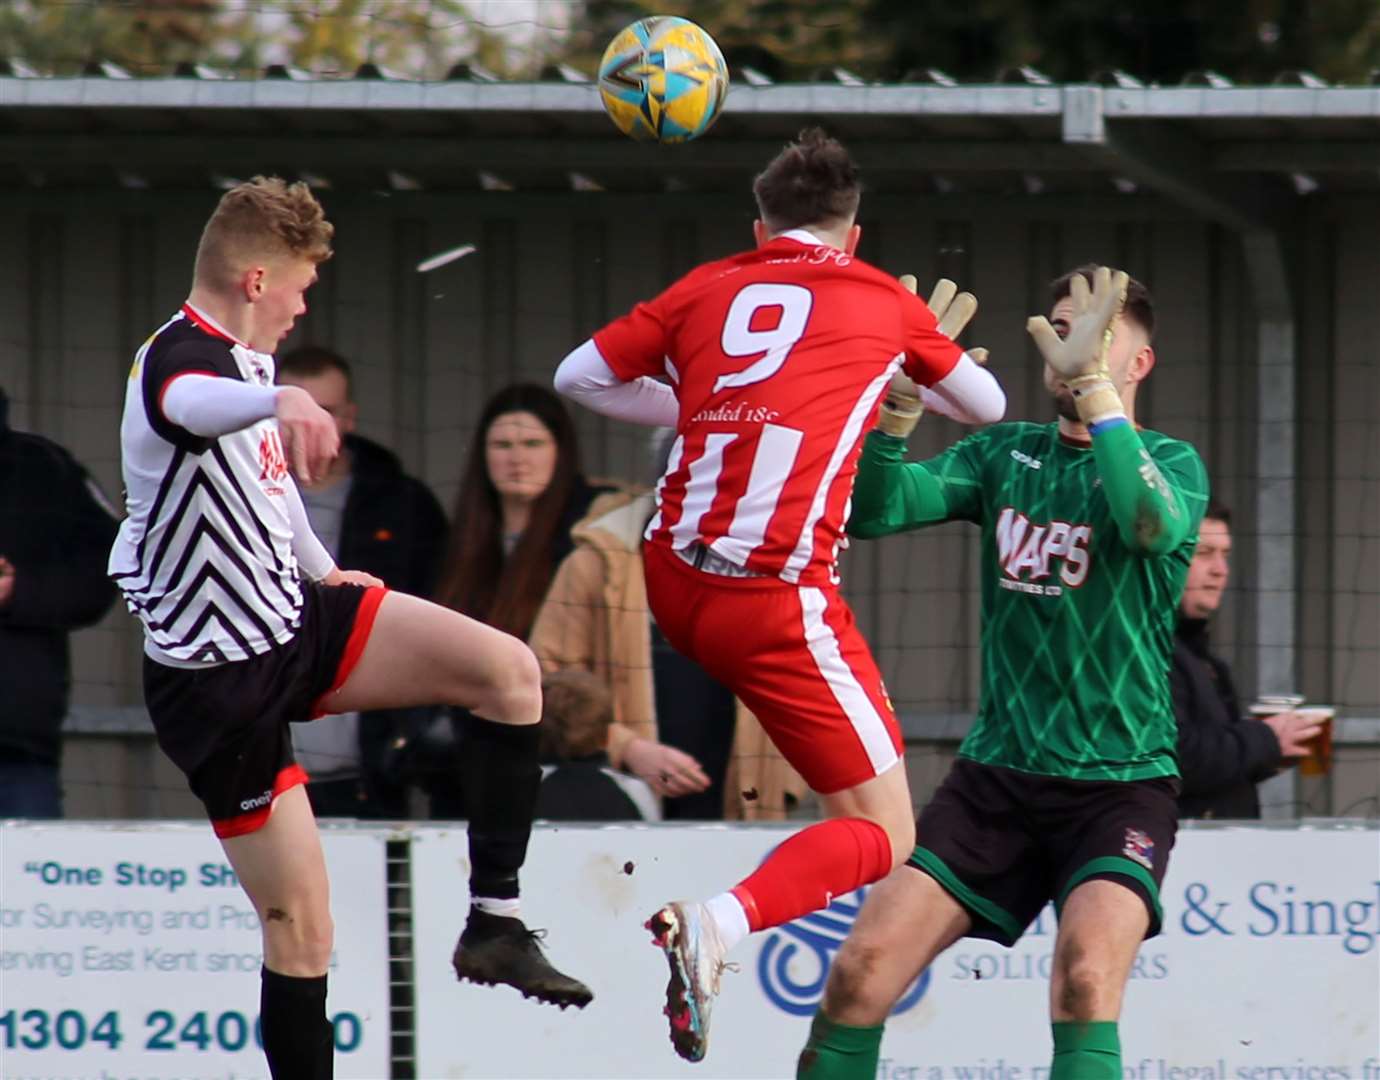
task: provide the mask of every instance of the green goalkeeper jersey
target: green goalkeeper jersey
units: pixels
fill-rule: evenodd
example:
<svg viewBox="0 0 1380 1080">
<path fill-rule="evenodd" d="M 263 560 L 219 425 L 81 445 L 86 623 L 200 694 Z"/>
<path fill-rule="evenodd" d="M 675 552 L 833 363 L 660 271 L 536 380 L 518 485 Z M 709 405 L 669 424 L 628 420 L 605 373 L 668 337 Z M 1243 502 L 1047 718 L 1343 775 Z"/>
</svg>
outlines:
<svg viewBox="0 0 1380 1080">
<path fill-rule="evenodd" d="M 1120 421 L 1095 434 L 1091 447 L 1061 438 L 1057 424 L 1005 423 L 974 433 L 931 460 L 904 463 L 905 441 L 875 431 L 866 439 L 856 483 L 849 533 L 868 538 L 952 520 L 972 521 L 981 527 L 982 682 L 978 716 L 959 753 L 973 761 L 1078 780 L 1126 780 L 1177 775 L 1175 723 L 1168 682 L 1177 608 L 1209 493 L 1205 469 L 1192 445 Z"/>
</svg>

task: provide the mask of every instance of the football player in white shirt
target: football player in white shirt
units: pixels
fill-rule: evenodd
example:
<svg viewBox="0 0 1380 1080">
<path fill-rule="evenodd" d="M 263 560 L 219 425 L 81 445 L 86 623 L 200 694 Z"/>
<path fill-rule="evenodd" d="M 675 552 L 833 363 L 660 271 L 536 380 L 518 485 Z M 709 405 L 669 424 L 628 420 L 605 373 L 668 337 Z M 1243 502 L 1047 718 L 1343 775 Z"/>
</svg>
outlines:
<svg viewBox="0 0 1380 1080">
<path fill-rule="evenodd" d="M 458 977 L 482 983 L 506 983 L 545 1002 L 582 1007 L 592 999 L 588 987 L 552 968 L 520 918 L 517 877 L 525 855 L 540 778 L 537 749 L 541 705 L 539 665 L 525 643 L 453 611 L 387 588 L 371 575 L 339 569 L 309 528 L 293 476 L 307 483 L 325 473 L 340 444 L 333 420 L 302 388 L 273 386 L 273 352 L 306 308 L 304 297 L 329 251 L 333 229 L 307 185 L 260 177 L 227 191 L 202 233 L 189 301 L 140 350 L 130 377 L 122 426 L 122 457 L 129 513 L 111 556 L 111 570 L 146 634 L 145 692 L 160 746 L 187 775 L 262 922 L 264 959 L 261 1011 L 264 1049 L 275 1080 L 331 1076 L 333 1037 L 325 1012 L 326 976 L 333 946 L 328 883 L 319 835 L 292 752 L 288 723 L 359 710 L 438 704 L 464 707 L 479 718 L 461 764 L 468 802 L 471 912 L 453 958 Z"/>
</svg>

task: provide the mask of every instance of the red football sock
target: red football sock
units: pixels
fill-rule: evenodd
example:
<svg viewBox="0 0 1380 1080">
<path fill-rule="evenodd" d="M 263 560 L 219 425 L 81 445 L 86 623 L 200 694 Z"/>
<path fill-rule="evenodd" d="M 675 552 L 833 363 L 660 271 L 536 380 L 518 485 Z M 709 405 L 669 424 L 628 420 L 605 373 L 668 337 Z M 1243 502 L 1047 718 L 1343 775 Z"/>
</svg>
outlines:
<svg viewBox="0 0 1380 1080">
<path fill-rule="evenodd" d="M 799 832 L 780 844 L 755 872 L 732 889 L 733 894 L 744 907 L 752 932 L 776 926 L 827 906 L 831 899 L 882 878 L 892 869 L 891 840 L 881 826 L 866 819 L 842 818 L 824 821 Z"/>
</svg>

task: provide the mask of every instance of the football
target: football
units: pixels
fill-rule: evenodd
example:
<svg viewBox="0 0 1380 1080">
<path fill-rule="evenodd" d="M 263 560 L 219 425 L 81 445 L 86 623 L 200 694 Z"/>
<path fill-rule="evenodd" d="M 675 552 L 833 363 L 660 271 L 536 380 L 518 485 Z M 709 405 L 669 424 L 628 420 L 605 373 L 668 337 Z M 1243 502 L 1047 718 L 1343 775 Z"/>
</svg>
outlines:
<svg viewBox="0 0 1380 1080">
<path fill-rule="evenodd" d="M 640 19 L 619 32 L 606 48 L 599 67 L 598 85 L 606 112 L 622 132 L 636 139 L 673 143 L 689 141 L 704 133 L 715 121 L 723 105 L 730 81 L 723 55 L 712 37 L 696 24 L 680 17 L 663 16 Z"/>
</svg>

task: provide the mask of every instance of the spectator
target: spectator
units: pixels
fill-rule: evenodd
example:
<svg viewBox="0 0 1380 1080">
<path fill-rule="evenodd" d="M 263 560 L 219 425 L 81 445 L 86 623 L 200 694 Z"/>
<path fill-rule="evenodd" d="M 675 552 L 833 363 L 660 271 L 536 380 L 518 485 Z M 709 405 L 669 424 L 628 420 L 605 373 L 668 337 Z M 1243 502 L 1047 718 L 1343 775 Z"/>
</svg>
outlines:
<svg viewBox="0 0 1380 1080">
<path fill-rule="evenodd" d="M 636 774 L 664 798 L 663 815 L 669 820 L 714 819 L 781 819 L 790 803 L 804 793 L 804 784 L 747 711 L 724 686 L 709 678 L 697 664 L 673 650 L 655 626 L 648 609 L 642 561 L 642 535 L 656 505 L 651 494 L 619 493 L 601 497 L 572 532 L 576 548 L 561 564 L 533 628 L 530 643 L 547 671 L 582 670 L 593 672 L 610 688 L 615 718 L 607 748 L 611 764 Z"/>
<path fill-rule="evenodd" d="M 612 702 L 605 684 L 593 675 L 576 669 L 548 674 L 543 681 L 543 714 L 541 750 L 544 776 L 537 800 L 536 818 L 559 821 L 656 820 L 659 816 L 654 794 L 643 781 L 611 769 L 606 751 L 613 714 Z"/>
<path fill-rule="evenodd" d="M 96 623 L 109 609 L 116 594 L 106 574 L 106 564 L 117 530 L 115 513 L 83 468 L 64 449 L 43 437 L 14 431 L 7 426 L 8 398 L 0 387 L 0 818 L 61 818 L 61 730 L 69 699 L 69 631 Z"/>
<path fill-rule="evenodd" d="M 277 382 L 301 387 L 334 418 L 343 447 L 320 482 L 300 486 L 310 526 L 338 563 L 381 577 L 389 588 L 425 598 L 433 593 L 447 530 L 446 518 L 436 498 L 422 482 L 406 475 L 396 454 L 354 432 L 357 414 L 350 364 L 329 349 L 308 345 L 289 352 L 278 360 Z M 409 816 L 402 750 L 431 717 L 430 710 L 392 709 L 334 718 L 325 723 L 293 724 L 293 740 L 297 758 L 312 778 L 307 790 L 316 816 L 396 820 Z"/>
<path fill-rule="evenodd" d="M 1228 665 L 1209 650 L 1208 623 L 1220 604 L 1228 579 L 1232 542 L 1229 510 L 1214 500 L 1206 510 L 1180 604 L 1170 678 L 1178 731 L 1177 747 L 1182 784 L 1178 805 L 1181 818 L 1256 819 L 1261 815 L 1256 784 L 1296 761 L 1306 751 L 1305 742 L 1320 731 L 1315 723 L 1291 711 L 1258 718 L 1244 716 Z"/>
<path fill-rule="evenodd" d="M 571 527 L 585 515 L 595 497 L 614 488 L 590 483 L 582 475 L 575 425 L 555 392 L 534 384 L 514 384 L 499 391 L 484 405 L 474 434 L 453 515 L 453 527 L 436 597 L 437 601 L 525 640 L 559 563 L 572 548 Z M 434 818 L 463 817 L 461 795 L 451 775 L 431 787 L 431 811 Z M 463 740 L 468 716 L 457 712 L 452 717 L 453 740 Z M 435 730 L 426 745 L 428 757 L 440 756 Z"/>
</svg>

